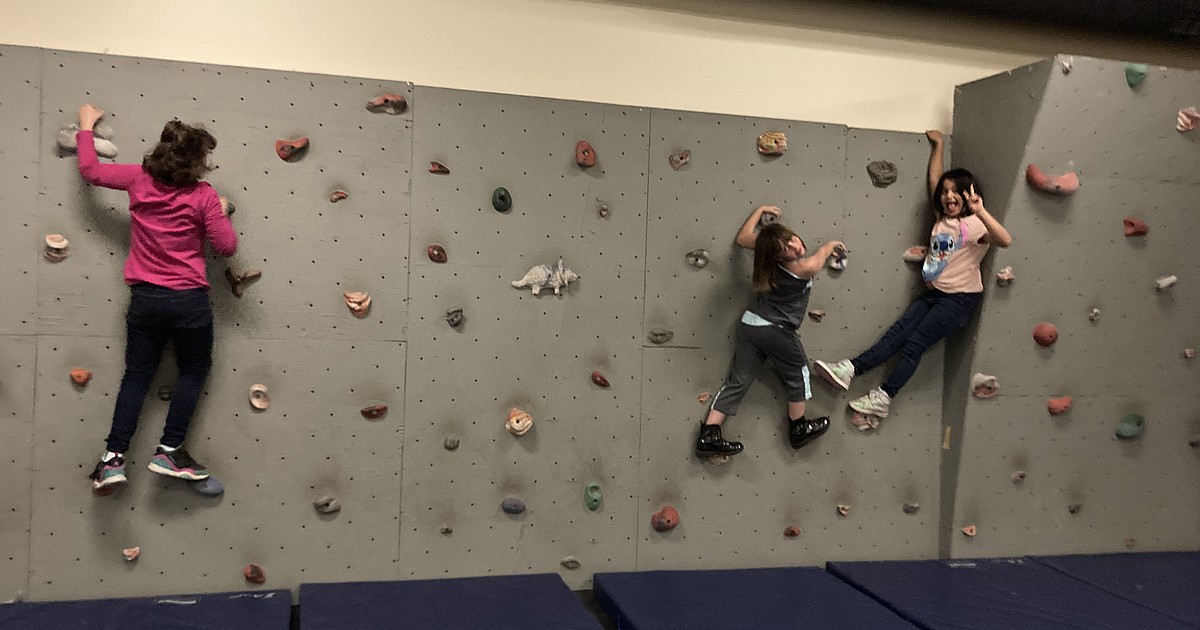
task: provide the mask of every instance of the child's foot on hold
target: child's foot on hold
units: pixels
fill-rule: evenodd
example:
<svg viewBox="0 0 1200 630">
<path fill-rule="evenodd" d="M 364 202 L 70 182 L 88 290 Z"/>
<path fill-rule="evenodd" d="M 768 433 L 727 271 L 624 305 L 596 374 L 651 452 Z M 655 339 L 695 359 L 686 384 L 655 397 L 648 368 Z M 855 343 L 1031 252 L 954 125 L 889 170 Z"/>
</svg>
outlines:
<svg viewBox="0 0 1200 630">
<path fill-rule="evenodd" d="M 184 448 L 179 448 L 169 451 L 159 446 L 147 467 L 152 471 L 159 474 L 187 480 L 202 480 L 208 478 L 209 474 L 204 465 L 193 459 Z"/>
<path fill-rule="evenodd" d="M 728 441 L 722 438 L 720 425 L 702 423 L 695 448 L 696 455 L 702 458 L 714 456 L 726 456 L 740 453 L 743 449 L 743 443 Z"/>
<path fill-rule="evenodd" d="M 125 472 L 125 460 L 123 454 L 115 454 L 106 461 L 100 460 L 89 477 L 92 481 L 93 490 L 98 491 L 107 490 L 111 492 L 117 485 L 125 483 L 127 479 Z"/>
<path fill-rule="evenodd" d="M 798 449 L 821 435 L 829 429 L 830 421 L 828 417 L 821 417 L 809 420 L 802 417 L 801 419 L 794 419 L 788 418 L 789 442 L 793 449 Z"/>
<path fill-rule="evenodd" d="M 855 370 L 850 360 L 842 360 L 832 364 L 818 360 L 813 363 L 817 373 L 828 382 L 833 385 L 844 391 L 849 389 L 850 384 L 855 374 Z"/>
<path fill-rule="evenodd" d="M 862 414 L 877 416 L 880 418 L 886 418 L 888 414 L 891 400 L 889 395 L 878 387 L 871 390 L 865 395 L 850 401 L 849 406 L 856 411 Z"/>
</svg>

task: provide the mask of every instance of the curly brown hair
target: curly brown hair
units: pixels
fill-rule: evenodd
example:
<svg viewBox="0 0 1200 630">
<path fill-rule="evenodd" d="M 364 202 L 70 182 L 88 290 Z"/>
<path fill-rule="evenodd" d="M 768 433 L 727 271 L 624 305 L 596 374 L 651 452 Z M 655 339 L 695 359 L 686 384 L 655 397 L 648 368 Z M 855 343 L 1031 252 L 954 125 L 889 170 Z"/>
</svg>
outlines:
<svg viewBox="0 0 1200 630">
<path fill-rule="evenodd" d="M 145 156 L 142 165 L 144 170 L 159 183 L 174 187 L 183 187 L 193 185 L 200 181 L 210 170 L 207 163 L 208 154 L 216 148 L 216 139 L 203 127 L 184 124 L 176 118 L 166 123 L 160 135 L 160 140 L 153 150 Z"/>
</svg>

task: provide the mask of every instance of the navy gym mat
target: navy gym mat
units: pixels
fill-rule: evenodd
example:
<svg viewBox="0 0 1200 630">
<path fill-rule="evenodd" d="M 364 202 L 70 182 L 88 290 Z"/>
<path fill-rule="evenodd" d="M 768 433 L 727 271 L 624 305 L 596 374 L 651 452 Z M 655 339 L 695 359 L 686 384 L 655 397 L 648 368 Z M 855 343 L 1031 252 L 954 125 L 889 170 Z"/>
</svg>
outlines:
<svg viewBox="0 0 1200 630">
<path fill-rule="evenodd" d="M 871 562 L 830 562 L 827 566 L 830 572 L 883 603 L 909 621 L 927 629 L 1012 629 L 1033 630 L 1154 628 L 1161 630 L 1187 627 L 1166 616 L 1135 604 L 1063 574 L 1029 558 L 1006 558 L 1002 559 Z"/>
<path fill-rule="evenodd" d="M 301 630 L 374 630 L 378 628 L 424 630 L 602 630 L 601 625 L 557 574 L 535 574 L 451 579 L 301 584 L 299 600 Z"/>
<path fill-rule="evenodd" d="M 663 571 L 600 573 L 594 575 L 593 587 L 596 601 L 621 630 L 658 630 L 692 628 L 711 630 L 753 630 L 825 628 L 913 629 L 912 625 L 881 605 L 820 569 L 813 567 L 725 570 Z"/>
<path fill-rule="evenodd" d="M 1166 553 L 1130 553 L 1095 555 L 1075 555 L 1031 558 L 1039 562 L 1108 592 L 1166 615 L 1178 621 L 1200 628 L 1200 552 L 1170 552 Z"/>
<path fill-rule="evenodd" d="M 288 630 L 291 616 L 291 594 L 289 590 L 239 592 L 135 598 L 41 602 L 21 602 L 0 605 L 0 628 L 7 630 L 83 629 L 94 630 Z"/>
</svg>

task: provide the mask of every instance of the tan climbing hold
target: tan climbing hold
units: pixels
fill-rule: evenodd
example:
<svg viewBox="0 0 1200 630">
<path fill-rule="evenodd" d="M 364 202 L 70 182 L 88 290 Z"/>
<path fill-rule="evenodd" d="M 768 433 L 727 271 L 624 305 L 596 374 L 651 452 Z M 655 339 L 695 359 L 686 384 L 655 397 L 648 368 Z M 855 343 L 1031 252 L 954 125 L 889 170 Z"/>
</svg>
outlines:
<svg viewBox="0 0 1200 630">
<path fill-rule="evenodd" d="M 698 402 L 702 405 L 707 405 L 712 399 L 712 394 L 709 392 L 701 392 L 697 397 Z"/>
<path fill-rule="evenodd" d="M 524 435 L 530 430 L 533 425 L 533 419 L 532 415 L 518 408 L 515 407 L 510 409 L 505 425 L 506 430 L 515 436 L 519 437 Z"/>
<path fill-rule="evenodd" d="M 1123 540 L 1124 546 L 1128 549 L 1132 549 L 1136 546 L 1136 541 L 1133 537 L 1128 537 Z"/>
<path fill-rule="evenodd" d="M 1090 321 L 1095 322 L 1099 320 L 1101 316 L 1101 312 L 1098 308 L 1094 307 L 1090 309 L 1088 316 Z"/>
<path fill-rule="evenodd" d="M 296 157 L 303 152 L 309 147 L 309 138 L 305 136 L 290 141 L 280 140 L 275 141 L 275 150 L 279 158 L 285 161 L 289 161 Z"/>
<path fill-rule="evenodd" d="M 365 419 L 375 420 L 383 417 L 388 411 L 388 406 L 383 404 L 373 405 L 360 409 L 360 413 Z"/>
<path fill-rule="evenodd" d="M 978 398 L 989 399 L 998 395 L 1000 388 L 997 378 L 994 376 L 981 373 L 977 373 L 972 376 L 972 395 Z"/>
<path fill-rule="evenodd" d="M 850 509 L 850 505 L 846 504 L 837 504 L 836 509 L 837 513 L 842 516 L 848 516 Z"/>
<path fill-rule="evenodd" d="M 1188 132 L 1193 130 L 1200 126 L 1200 111 L 1195 107 L 1189 107 L 1180 109 L 1177 115 L 1177 122 L 1176 129 L 1181 133 Z"/>
<path fill-rule="evenodd" d="M 430 163 L 429 172 L 433 174 L 449 174 L 450 170 L 447 166 L 440 162 L 436 161 L 431 161 Z"/>
<path fill-rule="evenodd" d="M 977 533 L 977 529 L 975 525 L 967 525 L 961 529 L 963 534 L 968 537 L 974 537 Z"/>
<path fill-rule="evenodd" d="M 332 203 L 337 203 L 348 198 L 349 196 L 348 192 L 338 189 L 331 192 L 328 200 Z"/>
<path fill-rule="evenodd" d="M 1170 288 L 1177 283 L 1178 279 L 1175 275 L 1166 275 L 1155 280 L 1155 289 L 1160 292 Z"/>
<path fill-rule="evenodd" d="M 246 283 L 252 280 L 259 278 L 262 274 L 261 270 L 251 268 L 249 269 L 239 269 L 231 267 L 227 267 L 224 274 L 234 296 L 240 298 L 244 292 Z"/>
<path fill-rule="evenodd" d="M 1033 330 L 1033 337 L 1036 343 L 1043 347 L 1048 347 L 1054 345 L 1058 338 L 1058 331 L 1054 324 L 1047 322 L 1041 322 L 1036 324 Z"/>
<path fill-rule="evenodd" d="M 716 466 L 721 466 L 731 462 L 730 456 L 722 454 L 713 454 L 705 457 L 704 460 L 709 464 Z"/>
<path fill-rule="evenodd" d="M 856 411 L 850 419 L 850 423 L 858 430 L 864 432 L 877 429 L 880 426 L 882 418 L 879 416 L 871 414 L 866 414 Z"/>
<path fill-rule="evenodd" d="M 595 166 L 597 158 L 596 152 L 590 143 L 585 140 L 581 140 L 577 142 L 575 149 L 575 160 L 577 165 L 581 168 L 586 169 Z"/>
<path fill-rule="evenodd" d="M 683 150 L 668 157 L 669 164 L 673 170 L 677 171 L 690 162 L 690 150 Z"/>
<path fill-rule="evenodd" d="M 367 102 L 366 107 L 369 111 L 377 113 L 386 113 L 390 115 L 397 115 L 403 113 L 407 108 L 407 99 L 402 95 L 386 93 L 372 99 Z"/>
<path fill-rule="evenodd" d="M 86 386 L 91 379 L 93 374 L 90 370 L 79 368 L 70 370 L 70 378 L 75 384 L 81 387 Z"/>
<path fill-rule="evenodd" d="M 66 259 L 69 255 L 69 242 L 65 237 L 60 234 L 47 234 L 44 239 L 45 245 L 44 257 L 48 262 L 56 263 Z"/>
<path fill-rule="evenodd" d="M 784 532 L 784 536 L 790 538 L 794 538 L 800 536 L 802 532 L 800 528 L 797 526 L 792 525 L 785 528 Z"/>
<path fill-rule="evenodd" d="M 1048 402 L 1048 412 L 1052 415 L 1060 415 L 1070 410 L 1074 404 L 1071 396 L 1062 396 L 1060 397 L 1050 398 Z"/>
<path fill-rule="evenodd" d="M 1196 357 L 1197 352 L 1195 348 L 1185 348 L 1183 352 L 1183 356 L 1188 359 L 1192 359 Z"/>
<path fill-rule="evenodd" d="M 777 156 L 782 155 L 786 152 L 788 148 L 786 135 L 782 132 L 774 131 L 768 131 L 759 135 L 756 142 L 757 148 L 760 154 L 771 156 Z"/>
<path fill-rule="evenodd" d="M 140 555 L 140 547 L 136 547 L 127 548 L 122 550 L 122 554 L 126 562 L 131 562 L 137 560 Z"/>
<path fill-rule="evenodd" d="M 1026 477 L 1026 472 L 1022 470 L 1018 470 L 1011 473 L 1010 478 L 1013 484 L 1018 484 L 1024 481 Z"/>
<path fill-rule="evenodd" d="M 1011 266 L 1004 266 L 996 275 L 996 279 L 997 285 L 1002 287 L 1011 285 L 1015 280 L 1015 275 Z"/>
<path fill-rule="evenodd" d="M 561 565 L 569 570 L 575 570 L 581 567 L 581 562 L 573 556 L 565 556 L 560 562 Z"/>
<path fill-rule="evenodd" d="M 249 394 L 249 401 L 252 407 L 259 410 L 264 410 L 270 407 L 271 402 L 267 386 L 263 384 L 255 384 L 251 386 Z"/>
<path fill-rule="evenodd" d="M 824 318 L 826 314 L 825 310 L 819 309 L 812 309 L 807 312 L 809 318 L 816 323 L 820 323 Z"/>
<path fill-rule="evenodd" d="M 905 250 L 902 255 L 902 261 L 909 263 L 922 263 L 928 254 L 928 246 L 913 246 Z"/>
<path fill-rule="evenodd" d="M 598 216 L 601 218 L 607 218 L 610 212 L 608 206 L 602 203 L 597 210 Z"/>
<path fill-rule="evenodd" d="M 252 563 L 246 565 L 243 570 L 243 574 L 246 581 L 256 584 L 264 584 L 266 579 L 265 572 L 261 566 Z"/>
<path fill-rule="evenodd" d="M 345 292 L 343 295 L 347 306 L 356 318 L 365 318 L 368 314 L 372 300 L 368 293 L 364 292 Z"/>
<path fill-rule="evenodd" d="M 1032 187 L 1046 193 L 1065 196 L 1074 194 L 1078 190 L 1080 183 L 1077 174 L 1073 172 L 1051 177 L 1034 164 L 1027 165 L 1026 176 L 1027 183 Z"/>
</svg>

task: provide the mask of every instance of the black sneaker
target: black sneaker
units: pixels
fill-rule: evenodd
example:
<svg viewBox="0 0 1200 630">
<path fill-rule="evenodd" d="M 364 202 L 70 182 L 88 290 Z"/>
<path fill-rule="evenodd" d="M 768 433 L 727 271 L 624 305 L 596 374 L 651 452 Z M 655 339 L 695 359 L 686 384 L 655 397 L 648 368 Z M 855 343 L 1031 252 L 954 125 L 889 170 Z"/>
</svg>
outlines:
<svg viewBox="0 0 1200 630">
<path fill-rule="evenodd" d="M 108 461 L 99 461 L 93 471 L 88 477 L 92 480 L 93 490 L 100 491 L 126 482 L 125 460 L 123 455 L 118 454 Z"/>
<path fill-rule="evenodd" d="M 788 417 L 788 435 L 790 444 L 793 449 L 798 449 L 826 432 L 830 425 L 830 421 L 828 417 L 820 417 L 810 420 L 793 420 Z"/>
<path fill-rule="evenodd" d="M 702 423 L 696 444 L 695 451 L 698 456 L 703 458 L 722 455 L 726 456 L 740 453 L 743 449 L 743 443 L 728 441 L 722 438 L 720 425 L 710 425 Z"/>
<path fill-rule="evenodd" d="M 171 452 L 166 452 L 161 447 L 157 447 L 154 455 L 148 465 L 149 469 L 155 473 L 187 480 L 202 480 L 209 477 L 209 473 L 203 465 L 192 458 L 184 448 L 178 448 Z"/>
</svg>

